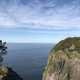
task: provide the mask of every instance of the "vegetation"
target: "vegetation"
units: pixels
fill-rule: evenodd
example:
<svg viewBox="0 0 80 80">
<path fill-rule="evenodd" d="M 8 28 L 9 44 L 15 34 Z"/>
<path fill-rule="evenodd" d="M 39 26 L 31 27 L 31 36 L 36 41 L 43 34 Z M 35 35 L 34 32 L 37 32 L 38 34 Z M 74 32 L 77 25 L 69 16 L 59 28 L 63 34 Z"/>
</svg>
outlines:
<svg viewBox="0 0 80 80">
<path fill-rule="evenodd" d="M 69 48 L 73 43 L 75 46 L 75 50 L 79 51 L 80 53 L 80 37 L 72 37 L 70 38 L 66 38 L 66 39 L 59 42 L 52 50 L 52 51 L 55 50 L 53 51 L 64 50 L 65 48 Z"/>
</svg>

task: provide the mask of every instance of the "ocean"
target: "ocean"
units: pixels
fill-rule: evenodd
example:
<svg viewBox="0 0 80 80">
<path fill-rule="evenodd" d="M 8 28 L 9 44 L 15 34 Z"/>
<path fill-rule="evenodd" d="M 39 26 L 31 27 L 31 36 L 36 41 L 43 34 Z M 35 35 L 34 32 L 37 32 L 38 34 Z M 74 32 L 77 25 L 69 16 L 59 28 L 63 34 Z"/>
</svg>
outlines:
<svg viewBox="0 0 80 80">
<path fill-rule="evenodd" d="M 8 67 L 10 67 L 18 74 L 24 79 L 22 80 L 42 80 L 42 78 L 43 70 L 46 64 L 48 59 L 48 55 L 53 46 L 53 44 L 45 44 L 41 43 L 43 44 L 39 43 L 8 43 L 7 45 L 8 49 L 7 50 L 7 54 L 3 56 L 4 58 L 3 63 L 4 65 L 8 65 Z"/>
</svg>

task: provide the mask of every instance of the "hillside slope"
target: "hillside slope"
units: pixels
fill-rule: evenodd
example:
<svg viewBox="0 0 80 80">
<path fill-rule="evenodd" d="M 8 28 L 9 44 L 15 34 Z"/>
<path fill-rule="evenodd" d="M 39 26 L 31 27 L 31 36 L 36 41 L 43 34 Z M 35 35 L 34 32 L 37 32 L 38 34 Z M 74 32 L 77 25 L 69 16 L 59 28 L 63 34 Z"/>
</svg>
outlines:
<svg viewBox="0 0 80 80">
<path fill-rule="evenodd" d="M 80 80 L 80 37 L 70 37 L 72 38 L 68 38 L 66 39 L 61 41 L 57 44 L 55 46 L 51 51 L 48 58 L 48 61 L 43 74 L 43 80 Z"/>
</svg>

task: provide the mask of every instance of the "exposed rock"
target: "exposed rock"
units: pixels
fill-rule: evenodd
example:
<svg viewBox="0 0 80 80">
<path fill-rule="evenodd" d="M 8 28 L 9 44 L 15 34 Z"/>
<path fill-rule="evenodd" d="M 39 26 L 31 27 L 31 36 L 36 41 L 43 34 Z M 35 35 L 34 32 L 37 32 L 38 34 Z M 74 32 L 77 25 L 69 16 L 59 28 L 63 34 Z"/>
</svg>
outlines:
<svg viewBox="0 0 80 80">
<path fill-rule="evenodd" d="M 23 80 L 19 75 L 10 68 L 9 68 L 5 66 L 0 66 L 0 80 Z"/>
<path fill-rule="evenodd" d="M 3 77 L 7 76 L 8 72 L 8 68 L 4 66 L 0 66 L 0 80 L 2 80 Z"/>
<path fill-rule="evenodd" d="M 80 37 L 71 37 L 73 38 L 68 38 L 59 42 L 51 51 L 48 58 L 48 62 L 45 68 L 43 75 L 43 80 L 80 80 Z"/>
<path fill-rule="evenodd" d="M 17 73 L 10 68 L 7 68 L 8 70 L 7 76 L 5 76 L 1 79 L 4 80 L 23 80 Z"/>
<path fill-rule="evenodd" d="M 69 49 L 70 50 L 75 50 L 75 46 L 76 45 L 72 44 Z"/>
</svg>

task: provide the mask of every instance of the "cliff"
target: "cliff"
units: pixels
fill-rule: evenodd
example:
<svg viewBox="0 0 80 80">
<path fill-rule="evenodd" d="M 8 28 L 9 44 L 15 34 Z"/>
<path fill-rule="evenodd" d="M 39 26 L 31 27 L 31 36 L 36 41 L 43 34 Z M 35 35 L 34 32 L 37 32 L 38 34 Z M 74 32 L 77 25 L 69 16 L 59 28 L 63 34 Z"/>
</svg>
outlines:
<svg viewBox="0 0 80 80">
<path fill-rule="evenodd" d="M 48 58 L 48 61 L 43 74 L 43 79 L 41 80 L 80 80 L 80 37 L 70 37 L 72 38 L 68 38 L 66 39 L 61 41 L 57 44 L 55 46 L 51 51 Z"/>
</svg>

